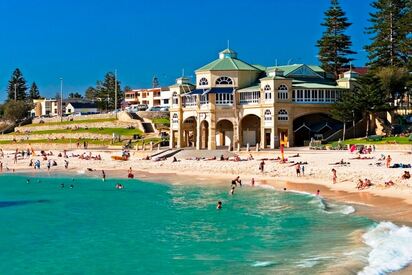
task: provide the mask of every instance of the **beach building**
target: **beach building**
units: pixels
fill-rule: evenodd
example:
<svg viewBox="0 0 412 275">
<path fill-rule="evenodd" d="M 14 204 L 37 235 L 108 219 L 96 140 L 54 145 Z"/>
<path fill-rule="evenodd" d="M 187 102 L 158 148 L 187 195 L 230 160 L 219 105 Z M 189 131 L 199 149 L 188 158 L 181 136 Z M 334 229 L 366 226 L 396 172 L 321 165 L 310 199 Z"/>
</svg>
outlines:
<svg viewBox="0 0 412 275">
<path fill-rule="evenodd" d="M 149 108 L 155 106 L 169 106 L 169 101 L 171 97 L 171 93 L 168 87 L 161 88 L 138 89 L 136 89 L 125 92 L 125 102 L 130 105 L 139 104 L 147 104 Z"/>
<path fill-rule="evenodd" d="M 65 107 L 65 114 L 94 114 L 98 113 L 98 108 L 96 103 L 88 102 L 68 102 L 66 106 Z"/>
<path fill-rule="evenodd" d="M 40 99 L 34 99 L 33 101 L 34 107 L 31 111 L 31 113 L 33 117 L 46 116 L 55 116 L 59 114 L 59 108 L 60 110 L 59 104 L 60 104 L 58 100 L 56 99 L 51 98 L 49 99 L 44 98 Z"/>
<path fill-rule="evenodd" d="M 337 81 L 318 66 L 301 64 L 267 67 L 259 65 L 252 65 L 239 59 L 236 52 L 229 48 L 219 53 L 218 59 L 196 70 L 196 84 L 191 84 L 188 78 L 182 77 L 178 78 L 176 84 L 169 87 L 172 94 L 170 111 L 171 129 L 170 134 L 171 140 L 170 144 L 171 148 L 195 147 L 199 149 L 215 149 L 221 147 L 229 147 L 233 149 L 238 147 L 257 146 L 261 148 L 276 148 L 283 144 L 287 146 L 301 146 L 308 143 L 313 138 L 325 138 L 342 128 L 342 124 L 331 118 L 330 111 L 332 106 L 342 93 L 348 92 L 354 87 L 358 74 L 351 70 L 343 74 L 341 78 Z"/>
</svg>

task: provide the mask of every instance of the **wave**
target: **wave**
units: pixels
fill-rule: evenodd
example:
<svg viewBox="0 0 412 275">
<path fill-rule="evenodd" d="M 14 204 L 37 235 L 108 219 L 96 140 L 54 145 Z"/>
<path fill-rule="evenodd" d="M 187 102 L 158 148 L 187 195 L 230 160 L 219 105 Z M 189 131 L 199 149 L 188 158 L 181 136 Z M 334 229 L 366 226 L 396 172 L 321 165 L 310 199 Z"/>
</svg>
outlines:
<svg viewBox="0 0 412 275">
<path fill-rule="evenodd" d="M 313 257 L 301 260 L 301 261 L 297 263 L 297 266 L 301 268 L 309 268 L 313 267 L 321 262 L 321 261 L 329 259 L 331 259 L 334 257 L 326 256 L 320 256 L 318 257 Z"/>
<path fill-rule="evenodd" d="M 324 212 L 329 213 L 338 213 L 346 215 L 352 214 L 352 213 L 356 212 L 355 208 L 353 206 L 349 205 L 337 204 L 331 203 L 326 201 L 320 197 L 314 195 L 314 199 L 310 202 L 314 203 L 319 204 L 320 207 Z"/>
<path fill-rule="evenodd" d="M 251 265 L 253 266 L 251 267 L 266 267 L 271 266 L 276 264 L 275 262 L 271 261 L 257 261 Z"/>
<path fill-rule="evenodd" d="M 384 274 L 402 269 L 412 262 L 412 228 L 405 226 L 398 226 L 390 222 L 381 222 L 376 226 L 363 235 L 363 242 L 372 248 L 368 256 L 368 264 L 362 271 L 357 274 L 361 275 L 376 275 Z"/>
</svg>

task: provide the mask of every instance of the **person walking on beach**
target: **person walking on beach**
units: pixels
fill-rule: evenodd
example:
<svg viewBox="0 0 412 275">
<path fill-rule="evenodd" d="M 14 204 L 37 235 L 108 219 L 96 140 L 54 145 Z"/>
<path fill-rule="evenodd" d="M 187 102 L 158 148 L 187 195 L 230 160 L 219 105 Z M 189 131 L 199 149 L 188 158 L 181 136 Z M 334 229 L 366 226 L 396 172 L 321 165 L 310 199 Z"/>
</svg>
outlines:
<svg viewBox="0 0 412 275">
<path fill-rule="evenodd" d="M 14 157 L 14 164 L 17 164 L 17 161 L 18 149 L 16 149 Z"/>
<path fill-rule="evenodd" d="M 300 163 L 296 163 L 295 166 L 296 171 L 296 175 L 299 177 L 300 176 L 300 172 L 301 168 Z"/>
<path fill-rule="evenodd" d="M 392 159 L 390 155 L 388 155 L 386 159 L 386 167 L 389 168 L 390 168 L 391 162 Z"/>
<path fill-rule="evenodd" d="M 332 171 L 332 180 L 333 184 L 336 184 L 337 177 L 337 173 L 336 169 L 333 168 Z"/>
<path fill-rule="evenodd" d="M 66 160 L 64 160 L 65 164 L 64 166 L 66 170 L 67 168 L 68 170 L 69 162 Z"/>
<path fill-rule="evenodd" d="M 305 174 L 305 166 L 303 165 L 301 167 L 301 171 L 303 177 Z"/>
<path fill-rule="evenodd" d="M 254 187 L 255 185 L 255 180 L 253 177 L 251 180 L 251 186 Z"/>
<path fill-rule="evenodd" d="M 259 165 L 259 169 L 263 174 L 264 172 L 264 168 L 265 164 L 264 160 L 262 160 Z"/>
</svg>

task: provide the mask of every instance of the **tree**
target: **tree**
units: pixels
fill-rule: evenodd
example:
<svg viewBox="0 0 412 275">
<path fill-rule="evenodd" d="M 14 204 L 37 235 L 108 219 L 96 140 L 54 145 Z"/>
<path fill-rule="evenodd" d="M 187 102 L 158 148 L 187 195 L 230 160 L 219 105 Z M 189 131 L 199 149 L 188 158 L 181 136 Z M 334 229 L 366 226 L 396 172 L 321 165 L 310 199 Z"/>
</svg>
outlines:
<svg viewBox="0 0 412 275">
<path fill-rule="evenodd" d="M 388 99 L 395 99 L 402 98 L 405 93 L 406 93 L 407 89 L 406 89 L 409 78 L 409 73 L 406 68 L 388 67 L 384 67 L 376 71 L 376 75 L 380 82 L 383 91 Z"/>
<path fill-rule="evenodd" d="M 358 86 L 354 90 L 354 101 L 353 108 L 362 114 L 367 123 L 366 132 L 366 137 L 369 133 L 370 115 L 376 113 L 383 111 L 388 111 L 391 107 L 387 104 L 385 92 L 381 88 L 381 84 L 378 78 L 371 74 L 363 76 L 358 79 Z"/>
<path fill-rule="evenodd" d="M 28 99 L 29 98 L 31 100 L 35 99 L 39 99 L 40 97 L 40 93 L 38 88 L 35 82 L 33 82 L 29 91 Z"/>
<path fill-rule="evenodd" d="M 88 87 L 85 92 L 85 98 L 89 100 L 93 100 L 92 101 L 96 100 L 97 92 L 95 88 L 93 87 Z"/>
<path fill-rule="evenodd" d="M 410 60 L 409 56 L 412 51 L 412 46 L 410 33 L 412 28 L 411 9 L 411 0 L 376 0 L 370 5 L 375 9 L 375 13 L 370 13 L 370 21 L 372 25 L 367 28 L 367 33 L 373 35 L 371 39 L 372 41 L 370 45 L 364 46 L 368 53 L 369 65 L 373 68 L 392 66 L 406 66 Z"/>
<path fill-rule="evenodd" d="M 21 72 L 18 68 L 16 68 L 12 75 L 10 81 L 9 79 L 7 90 L 8 94 L 7 101 L 14 100 L 26 100 L 27 96 L 26 93 L 27 89 L 26 82 Z"/>
<path fill-rule="evenodd" d="M 352 92 L 348 91 L 349 92 L 344 92 L 337 102 L 334 104 L 331 111 L 332 117 L 342 122 L 343 124 L 343 129 L 342 140 L 345 140 L 346 132 L 346 123 L 354 119 L 354 95 Z"/>
<path fill-rule="evenodd" d="M 325 29 L 321 38 L 317 43 L 317 47 L 319 48 L 319 60 L 321 63 L 321 67 L 327 72 L 335 73 L 334 74 L 337 79 L 341 69 L 341 68 L 347 66 L 353 59 L 346 56 L 357 53 L 350 49 L 352 45 L 352 43 L 349 36 L 345 34 L 346 29 L 352 24 L 348 22 L 348 17 L 345 17 L 345 13 L 340 6 L 338 0 L 331 0 L 331 6 L 325 13 L 325 20 L 321 25 L 327 28 Z"/>
<path fill-rule="evenodd" d="M 77 92 L 73 93 L 69 93 L 69 94 L 68 98 L 71 99 L 82 99 L 83 97 L 82 95 Z"/>
<path fill-rule="evenodd" d="M 98 102 L 99 109 L 106 109 L 107 111 L 115 109 L 115 85 L 117 86 L 117 90 L 118 106 L 120 106 L 120 103 L 123 99 L 123 92 L 120 87 L 120 83 L 117 79 L 116 84 L 115 83 L 115 76 L 113 72 L 108 72 L 105 76 L 104 81 L 98 81 L 96 87 L 96 98 Z"/>
<path fill-rule="evenodd" d="M 4 114 L 4 118 L 9 120 L 11 121 L 15 121 L 23 119 L 27 117 L 28 117 L 28 112 L 33 108 L 32 104 L 21 100 L 13 101 L 15 100 L 10 100 L 10 101 L 4 104 L 3 107 Z"/>
</svg>

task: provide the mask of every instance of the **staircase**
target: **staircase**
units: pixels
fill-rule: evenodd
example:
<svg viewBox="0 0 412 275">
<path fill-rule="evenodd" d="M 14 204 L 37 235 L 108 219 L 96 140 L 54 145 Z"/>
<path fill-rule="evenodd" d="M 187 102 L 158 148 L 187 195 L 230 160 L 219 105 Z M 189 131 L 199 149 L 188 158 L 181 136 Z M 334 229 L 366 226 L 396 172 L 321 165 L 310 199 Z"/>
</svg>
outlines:
<svg viewBox="0 0 412 275">
<path fill-rule="evenodd" d="M 144 133 L 152 133 L 156 132 L 154 130 L 153 124 L 150 122 L 142 122 L 142 128 L 143 126 Z"/>
</svg>

